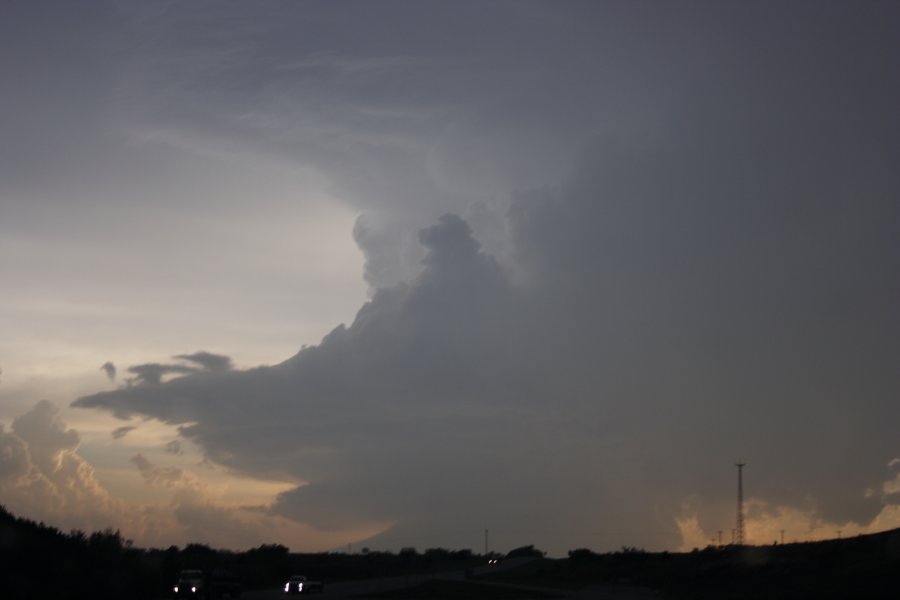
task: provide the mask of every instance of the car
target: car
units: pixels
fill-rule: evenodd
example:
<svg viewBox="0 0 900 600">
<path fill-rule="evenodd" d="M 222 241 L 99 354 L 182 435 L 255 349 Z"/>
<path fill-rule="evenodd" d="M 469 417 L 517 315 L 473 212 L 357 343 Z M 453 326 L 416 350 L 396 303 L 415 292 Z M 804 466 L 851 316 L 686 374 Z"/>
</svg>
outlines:
<svg viewBox="0 0 900 600">
<path fill-rule="evenodd" d="M 322 582 L 309 580 L 305 575 L 293 575 L 284 586 L 284 593 L 296 594 L 316 592 L 320 592 L 324 591 L 324 586 Z"/>
<path fill-rule="evenodd" d="M 213 598 L 217 599 L 226 597 L 237 598 L 241 595 L 241 586 L 239 580 L 229 571 L 222 569 L 214 569 L 208 572 L 197 569 L 186 569 L 181 571 L 173 588 L 173 597 L 177 599 L 186 598 L 209 599 Z"/>
<path fill-rule="evenodd" d="M 202 570 L 190 569 L 181 571 L 173 588 L 173 593 L 175 598 L 201 598 L 205 596 L 206 590 L 204 574 Z"/>
</svg>

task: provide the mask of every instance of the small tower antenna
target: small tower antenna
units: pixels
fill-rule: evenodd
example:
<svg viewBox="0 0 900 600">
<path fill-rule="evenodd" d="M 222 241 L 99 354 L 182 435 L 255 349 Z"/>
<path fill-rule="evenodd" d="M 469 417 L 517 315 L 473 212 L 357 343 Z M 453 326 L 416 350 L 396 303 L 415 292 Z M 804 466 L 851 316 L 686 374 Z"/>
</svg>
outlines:
<svg viewBox="0 0 900 600">
<path fill-rule="evenodd" d="M 735 534 L 735 544 L 740 546 L 745 544 L 745 526 L 744 521 L 743 498 L 742 469 L 746 464 L 739 459 L 735 465 L 738 470 L 737 505 L 737 514 Z"/>
</svg>

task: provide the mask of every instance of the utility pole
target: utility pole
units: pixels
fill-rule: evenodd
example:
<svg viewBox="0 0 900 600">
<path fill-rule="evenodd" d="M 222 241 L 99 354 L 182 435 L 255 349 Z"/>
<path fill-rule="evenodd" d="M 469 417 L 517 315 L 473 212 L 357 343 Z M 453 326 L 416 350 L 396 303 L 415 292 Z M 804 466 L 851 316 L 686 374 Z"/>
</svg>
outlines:
<svg viewBox="0 0 900 600">
<path fill-rule="evenodd" d="M 721 546 L 722 544 L 722 530 L 718 530 L 718 545 Z"/>
<path fill-rule="evenodd" d="M 735 465 L 738 469 L 737 507 L 737 512 L 735 542 L 738 545 L 744 545 L 745 541 L 745 529 L 744 522 L 743 499 L 742 470 L 746 463 L 741 462 L 739 458 L 738 461 Z"/>
<path fill-rule="evenodd" d="M 781 538 L 781 543 L 783 546 L 784 542 L 784 536 L 785 530 L 783 529 L 780 530 Z"/>
<path fill-rule="evenodd" d="M 484 549 L 485 556 L 487 556 L 489 552 L 488 536 L 489 534 L 488 529 L 484 529 L 484 545 L 485 551 Z"/>
</svg>

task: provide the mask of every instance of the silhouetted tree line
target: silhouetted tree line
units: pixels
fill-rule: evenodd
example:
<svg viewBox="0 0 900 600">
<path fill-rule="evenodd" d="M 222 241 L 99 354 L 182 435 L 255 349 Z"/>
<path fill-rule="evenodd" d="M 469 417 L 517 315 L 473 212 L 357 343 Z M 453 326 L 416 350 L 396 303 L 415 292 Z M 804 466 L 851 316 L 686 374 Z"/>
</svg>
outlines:
<svg viewBox="0 0 900 600">
<path fill-rule="evenodd" d="M 4 508 L 0 506 L 0 560 L 2 564 L 0 587 L 0 597 L 21 599 L 42 598 L 97 598 L 130 597 L 140 599 L 158 596 L 159 573 L 146 558 L 144 551 L 136 549 L 116 531 L 108 530 L 87 534 L 79 529 L 66 534 L 53 527 L 15 517 Z"/>
<path fill-rule="evenodd" d="M 287 547 L 276 544 L 267 544 L 242 552 L 214 549 L 207 545 L 192 543 L 183 548 L 172 546 L 166 549 L 139 549 L 122 537 L 119 531 L 106 530 L 89 534 L 79 530 L 66 533 L 54 527 L 14 516 L 0 505 L 0 599 L 82 599 L 103 600 L 109 598 L 156 599 L 168 597 L 181 569 L 197 569 L 230 573 L 238 578 L 244 588 L 280 587 L 292 574 L 302 574 L 326 581 L 338 581 L 467 568 L 484 562 L 484 558 L 467 550 L 452 551 L 441 548 L 430 548 L 421 553 L 413 548 L 404 548 L 398 554 L 364 549 L 358 554 L 330 553 L 291 553 Z"/>
</svg>

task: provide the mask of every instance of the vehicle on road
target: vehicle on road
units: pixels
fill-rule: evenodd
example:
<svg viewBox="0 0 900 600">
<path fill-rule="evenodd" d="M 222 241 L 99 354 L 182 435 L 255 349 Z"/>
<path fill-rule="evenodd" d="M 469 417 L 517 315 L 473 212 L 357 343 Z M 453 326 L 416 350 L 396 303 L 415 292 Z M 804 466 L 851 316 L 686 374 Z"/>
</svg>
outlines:
<svg viewBox="0 0 900 600">
<path fill-rule="evenodd" d="M 195 598 L 207 600 L 223 598 L 227 596 L 231 598 L 238 598 L 241 593 L 241 587 L 237 578 L 228 571 L 216 569 L 208 573 L 198 569 L 187 569 L 181 571 L 173 589 L 173 598 Z"/>
<path fill-rule="evenodd" d="M 293 575 L 284 586 L 284 593 L 299 594 L 305 593 L 320 592 L 324 591 L 324 585 L 322 582 L 309 580 L 305 575 Z"/>
<path fill-rule="evenodd" d="M 173 588 L 173 594 L 175 598 L 203 598 L 206 593 L 205 577 L 203 571 L 199 570 L 189 569 L 181 571 Z"/>
</svg>

